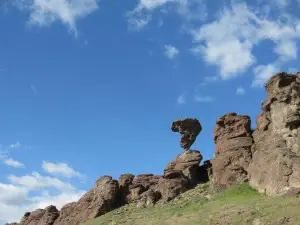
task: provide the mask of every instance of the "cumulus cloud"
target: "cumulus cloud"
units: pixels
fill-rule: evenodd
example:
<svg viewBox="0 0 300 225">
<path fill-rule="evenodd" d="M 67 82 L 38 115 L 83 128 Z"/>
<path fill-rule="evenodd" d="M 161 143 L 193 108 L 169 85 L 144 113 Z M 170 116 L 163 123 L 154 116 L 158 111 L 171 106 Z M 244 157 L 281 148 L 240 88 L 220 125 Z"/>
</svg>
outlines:
<svg viewBox="0 0 300 225">
<path fill-rule="evenodd" d="M 98 0 L 14 0 L 13 4 L 23 11 L 29 11 L 29 23 L 33 25 L 43 26 L 47 26 L 51 25 L 54 21 L 59 21 L 66 25 L 70 31 L 74 32 L 74 34 L 77 34 L 77 30 L 76 25 L 77 20 L 85 17 L 92 13 L 98 9 Z"/>
<path fill-rule="evenodd" d="M 194 97 L 195 101 L 200 102 L 201 102 L 205 103 L 206 101 L 206 103 L 215 101 L 215 99 L 213 97 L 209 96 L 202 96 L 198 95 Z"/>
<path fill-rule="evenodd" d="M 11 182 L 8 184 L 0 183 L 0 220 L 7 222 L 12 222 L 19 221 L 25 212 L 34 210 L 40 208 L 44 208 L 50 205 L 55 205 L 60 209 L 64 204 L 71 202 L 76 201 L 86 192 L 76 188 L 71 184 L 63 181 L 56 178 L 51 177 L 43 176 L 36 172 L 34 172 L 30 175 L 20 176 L 10 175 L 7 179 Z M 56 190 L 57 194 L 51 195 L 48 190 L 52 190 L 52 188 Z M 30 194 L 34 192 L 34 195 Z"/>
<path fill-rule="evenodd" d="M 170 59 L 170 60 L 174 59 L 177 55 L 178 57 L 179 51 L 176 47 L 169 45 L 165 45 L 164 54 L 165 52 L 166 57 Z"/>
<path fill-rule="evenodd" d="M 3 160 L 4 164 L 5 164 L 12 167 L 19 168 L 24 167 L 24 164 L 11 158 L 7 158 Z"/>
<path fill-rule="evenodd" d="M 199 28 L 191 32 L 194 42 L 196 43 L 192 49 L 192 53 L 203 58 L 208 63 L 220 67 L 220 75 L 223 80 L 230 79 L 240 75 L 256 62 L 256 58 L 252 53 L 253 46 L 258 44 L 265 40 L 271 40 L 274 44 L 274 51 L 278 56 L 278 60 L 274 63 L 273 67 L 267 66 L 267 71 L 275 70 L 275 68 L 280 66 L 275 64 L 290 60 L 297 58 L 297 47 L 295 42 L 300 36 L 300 21 L 290 18 L 286 21 L 274 20 L 269 19 L 257 10 L 252 10 L 244 3 L 233 3 L 231 7 L 227 7 L 221 12 L 216 20 L 210 23 L 203 25 Z M 267 77 L 261 74 L 255 77 Z M 259 67 L 258 71 L 263 69 Z"/>
<path fill-rule="evenodd" d="M 244 95 L 245 93 L 245 89 L 242 87 L 238 87 L 236 90 L 236 94 L 239 95 Z"/>
<path fill-rule="evenodd" d="M 83 175 L 76 171 L 67 164 L 65 163 L 53 163 L 45 161 L 43 161 L 42 168 L 47 172 L 53 175 L 56 175 L 65 177 L 69 178 L 74 177 L 82 177 Z"/>
</svg>

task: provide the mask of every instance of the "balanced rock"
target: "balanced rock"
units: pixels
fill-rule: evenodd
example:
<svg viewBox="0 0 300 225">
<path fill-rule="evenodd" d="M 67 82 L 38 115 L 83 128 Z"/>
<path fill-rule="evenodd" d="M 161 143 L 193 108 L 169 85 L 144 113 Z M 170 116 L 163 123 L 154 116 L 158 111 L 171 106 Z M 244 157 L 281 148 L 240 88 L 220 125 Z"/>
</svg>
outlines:
<svg viewBox="0 0 300 225">
<path fill-rule="evenodd" d="M 43 209 L 38 209 L 32 212 L 26 212 L 21 220 L 21 222 L 19 223 L 12 223 L 6 225 L 53 225 L 55 221 L 59 216 L 59 212 L 56 208 L 55 206 L 48 206 L 47 208 Z"/>
<path fill-rule="evenodd" d="M 88 220 L 93 219 L 100 216 L 113 209 L 117 206 L 118 202 L 117 203 L 119 190 L 118 181 L 114 180 L 109 176 L 104 176 L 99 178 L 96 183 L 94 187 L 89 191 L 77 202 L 70 203 L 64 206 L 61 210 L 60 215 L 54 224 L 57 225 L 77 225 L 85 222 Z"/>
<path fill-rule="evenodd" d="M 251 160 L 251 147 L 253 143 L 253 139 L 251 133 L 251 121 L 249 116 L 238 115 L 235 113 L 230 113 L 223 116 L 217 120 L 214 130 L 215 152 L 215 156 L 212 161 L 212 165 L 213 175 L 212 183 L 217 186 L 224 187 L 226 188 L 236 183 L 242 182 L 247 180 L 247 171 L 249 164 Z"/>
<path fill-rule="evenodd" d="M 257 118 L 257 126 L 253 135 L 255 143 L 252 147 L 252 161 L 248 170 L 250 178 L 250 185 L 255 188 L 260 192 L 272 196 L 281 195 L 299 192 L 300 188 L 300 74 L 295 75 L 284 73 L 278 73 L 269 79 L 265 87 L 267 94 L 267 99 L 262 105 L 262 112 Z"/>
<path fill-rule="evenodd" d="M 180 146 L 185 150 L 189 150 L 192 145 L 195 141 L 202 129 L 200 122 L 196 119 L 192 118 L 187 118 L 183 119 L 177 120 L 173 122 L 171 128 L 173 132 L 179 132 L 181 135 Z"/>
<path fill-rule="evenodd" d="M 182 154 L 178 155 L 173 161 L 168 164 L 164 171 L 164 176 L 167 178 L 180 177 L 182 172 L 186 177 L 188 177 L 192 184 L 196 184 L 198 180 L 198 177 L 199 165 L 203 157 L 202 156 L 199 151 L 193 150 L 187 150 Z"/>
</svg>

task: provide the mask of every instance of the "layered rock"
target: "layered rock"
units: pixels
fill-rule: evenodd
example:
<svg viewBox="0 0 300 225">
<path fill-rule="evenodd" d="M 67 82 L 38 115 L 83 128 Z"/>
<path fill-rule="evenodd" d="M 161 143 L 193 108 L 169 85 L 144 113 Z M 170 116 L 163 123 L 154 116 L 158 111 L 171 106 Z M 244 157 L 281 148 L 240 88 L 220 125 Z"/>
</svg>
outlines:
<svg viewBox="0 0 300 225">
<path fill-rule="evenodd" d="M 26 212 L 21 220 L 21 222 L 19 223 L 12 223 L 6 225 L 53 225 L 55 221 L 59 216 L 59 212 L 56 208 L 55 206 L 48 206 L 47 208 L 43 209 L 38 209 L 32 212 Z"/>
<path fill-rule="evenodd" d="M 189 150 L 192 145 L 195 141 L 199 133 L 201 132 L 202 128 L 200 123 L 197 119 L 191 118 L 187 118 L 183 119 L 177 120 L 173 122 L 171 128 L 173 132 L 179 132 L 181 135 L 180 146 L 185 150 Z"/>
<path fill-rule="evenodd" d="M 218 119 L 214 129 L 215 152 L 215 156 L 212 161 L 212 165 L 213 175 L 212 183 L 217 186 L 225 187 L 226 188 L 236 183 L 246 181 L 247 179 L 247 170 L 252 157 L 251 151 L 251 147 L 253 143 L 251 128 L 251 121 L 249 116 L 238 115 L 235 113 L 230 113 L 225 115 Z"/>
<path fill-rule="evenodd" d="M 250 177 L 250 185 L 255 188 L 260 192 L 271 196 L 292 193 L 297 193 L 300 189 L 300 74 L 295 75 L 283 73 L 278 73 L 271 78 L 267 83 L 265 87 L 267 94 L 267 99 L 262 105 L 262 112 L 257 118 L 257 127 L 253 135 L 255 143 L 252 148 L 253 158 L 248 170 Z"/>
<path fill-rule="evenodd" d="M 129 193 L 126 198 L 129 203 L 135 204 L 139 207 L 144 207 L 151 206 L 158 202 L 166 202 L 174 198 L 180 194 L 184 192 L 190 188 L 189 180 L 183 175 L 172 178 L 167 178 L 160 176 L 156 176 L 152 174 L 143 174 L 135 177 L 132 182 L 129 186 Z"/>
<path fill-rule="evenodd" d="M 78 202 L 70 203 L 64 206 L 61 210 L 59 218 L 55 221 L 54 225 L 77 225 L 104 214 L 109 211 L 115 208 L 118 204 L 118 196 L 119 190 L 118 181 L 114 180 L 109 176 L 104 176 L 99 178 L 96 183 L 94 187 L 83 196 Z"/>
<path fill-rule="evenodd" d="M 164 176 L 168 178 L 172 178 L 175 177 L 180 176 L 181 173 L 188 177 L 190 181 L 192 184 L 196 184 L 199 180 L 199 173 L 198 175 L 199 169 L 199 165 L 203 157 L 202 156 L 199 151 L 191 150 L 187 150 L 182 154 L 178 155 L 175 159 L 167 165 L 164 171 Z"/>
</svg>

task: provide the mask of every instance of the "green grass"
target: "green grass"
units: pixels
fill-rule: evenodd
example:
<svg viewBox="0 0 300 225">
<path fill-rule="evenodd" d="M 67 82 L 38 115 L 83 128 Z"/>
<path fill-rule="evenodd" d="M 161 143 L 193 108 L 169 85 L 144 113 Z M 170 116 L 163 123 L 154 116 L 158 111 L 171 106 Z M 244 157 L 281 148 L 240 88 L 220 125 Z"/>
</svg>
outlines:
<svg viewBox="0 0 300 225">
<path fill-rule="evenodd" d="M 241 225 L 245 224 L 258 225 L 277 225 L 281 224 L 294 225 L 300 225 L 300 205 L 297 197 L 280 197 L 272 198 L 259 194 L 245 183 L 232 188 L 224 192 L 217 193 L 207 184 L 201 185 L 194 189 L 187 192 L 166 204 L 159 204 L 153 207 L 147 208 L 138 208 L 132 205 L 125 206 L 108 213 L 94 220 L 85 223 L 85 225 L 115 225 L 120 224 L 135 225 L 172 225 L 181 224 L 191 225 L 195 224 L 206 225 Z M 285 223 L 279 223 L 284 221 L 284 217 L 289 218 L 289 222 Z"/>
</svg>

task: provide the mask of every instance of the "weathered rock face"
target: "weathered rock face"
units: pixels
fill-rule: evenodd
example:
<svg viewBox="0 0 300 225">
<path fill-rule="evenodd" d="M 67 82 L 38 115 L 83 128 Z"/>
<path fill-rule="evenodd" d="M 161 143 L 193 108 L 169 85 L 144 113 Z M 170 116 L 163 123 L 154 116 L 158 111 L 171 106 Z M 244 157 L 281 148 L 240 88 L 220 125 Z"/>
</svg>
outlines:
<svg viewBox="0 0 300 225">
<path fill-rule="evenodd" d="M 113 209 L 117 206 L 118 194 L 119 190 L 118 181 L 114 180 L 109 176 L 103 176 L 97 180 L 96 185 L 89 191 L 77 202 L 68 204 L 63 207 L 60 214 L 59 218 L 55 221 L 54 225 L 77 225 L 86 221 L 90 219 L 93 219 Z"/>
<path fill-rule="evenodd" d="M 255 188 L 260 192 L 272 196 L 277 195 L 288 194 L 289 192 L 294 193 L 300 190 L 300 74 L 294 75 L 283 73 L 278 73 L 269 80 L 265 86 L 267 93 L 267 99 L 262 105 L 262 112 L 257 118 L 257 127 L 253 135 L 255 143 L 252 148 L 253 158 L 248 170 L 250 177 L 250 185 Z"/>
<path fill-rule="evenodd" d="M 129 187 L 129 193 L 126 198 L 129 203 L 133 203 L 140 207 L 145 207 L 154 205 L 157 202 L 166 202 L 174 198 L 180 194 L 184 192 L 190 188 L 189 180 L 182 174 L 171 179 L 160 176 L 156 176 L 152 174 L 144 174 L 136 176 L 133 180 L 131 185 Z"/>
<path fill-rule="evenodd" d="M 184 153 L 177 156 L 174 161 L 170 162 L 167 166 L 164 171 L 164 176 L 167 177 L 171 178 L 173 177 L 180 176 L 180 172 L 182 172 L 185 176 L 189 178 L 190 182 L 194 184 L 198 182 L 198 178 L 199 166 L 200 162 L 203 158 L 199 151 L 191 150 L 186 150 Z"/>
<path fill-rule="evenodd" d="M 20 223 L 16 223 L 6 224 L 9 225 L 53 225 L 55 221 L 59 216 L 59 212 L 56 208 L 55 206 L 48 206 L 47 208 L 43 209 L 39 209 L 32 212 L 26 212 L 21 220 L 21 222 Z"/>
<path fill-rule="evenodd" d="M 242 116 L 235 113 L 230 113 L 225 115 L 218 119 L 214 129 L 215 152 L 215 156 L 212 161 L 213 178 L 212 180 L 213 184 L 217 186 L 228 187 L 238 182 L 247 181 L 247 170 L 252 157 L 251 152 L 251 147 L 253 143 L 253 139 L 251 133 L 251 121 L 249 116 Z"/>
<path fill-rule="evenodd" d="M 129 188 L 133 181 L 134 177 L 134 175 L 130 174 L 124 174 L 122 175 L 121 175 L 118 181 L 119 185 L 119 187 L 120 205 L 127 204 L 128 202 L 127 196 L 129 195 Z"/>
<path fill-rule="evenodd" d="M 179 132 L 181 135 L 180 146 L 186 150 L 189 150 L 193 143 L 195 142 L 196 138 L 201 131 L 202 129 L 200 122 L 196 119 L 192 118 L 187 118 L 183 119 L 177 120 L 173 122 L 171 128 L 173 132 Z"/>
</svg>

